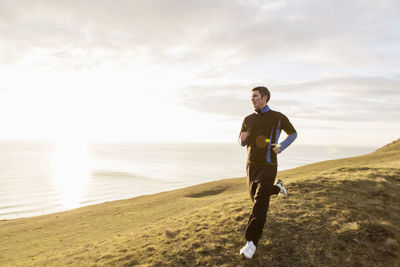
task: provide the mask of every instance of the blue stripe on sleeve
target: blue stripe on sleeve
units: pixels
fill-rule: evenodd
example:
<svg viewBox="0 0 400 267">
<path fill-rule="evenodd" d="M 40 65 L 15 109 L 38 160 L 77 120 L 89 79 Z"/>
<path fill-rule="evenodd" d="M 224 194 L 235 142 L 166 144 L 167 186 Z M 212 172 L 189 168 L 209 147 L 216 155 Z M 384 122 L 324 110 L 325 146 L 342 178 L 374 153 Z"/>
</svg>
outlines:
<svg viewBox="0 0 400 267">
<path fill-rule="evenodd" d="M 269 136 L 270 142 L 268 142 L 267 158 L 267 163 L 271 163 L 271 142 L 273 131 L 271 131 L 270 138 Z"/>
<path fill-rule="evenodd" d="M 288 136 L 287 137 L 281 144 L 280 142 L 281 147 L 280 145 L 280 150 L 281 152 L 289 146 L 297 137 L 297 133 L 294 133 Z"/>
<path fill-rule="evenodd" d="M 280 136 L 281 130 L 280 128 L 281 122 L 279 119 L 278 125 L 276 131 L 275 141 L 277 144 Z"/>
</svg>

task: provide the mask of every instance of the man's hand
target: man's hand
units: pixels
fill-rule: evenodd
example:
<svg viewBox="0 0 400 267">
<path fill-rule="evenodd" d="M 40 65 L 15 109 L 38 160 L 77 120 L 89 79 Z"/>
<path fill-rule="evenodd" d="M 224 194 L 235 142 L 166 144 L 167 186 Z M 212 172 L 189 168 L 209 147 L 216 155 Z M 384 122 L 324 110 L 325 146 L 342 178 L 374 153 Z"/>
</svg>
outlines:
<svg viewBox="0 0 400 267">
<path fill-rule="evenodd" d="M 275 146 L 274 148 L 273 146 L 273 151 L 277 154 L 281 153 L 280 148 Z"/>
<path fill-rule="evenodd" d="M 246 132 L 241 132 L 240 135 L 241 141 L 242 143 L 246 142 L 247 139 L 249 134 L 247 133 L 249 132 L 244 131 Z"/>
</svg>

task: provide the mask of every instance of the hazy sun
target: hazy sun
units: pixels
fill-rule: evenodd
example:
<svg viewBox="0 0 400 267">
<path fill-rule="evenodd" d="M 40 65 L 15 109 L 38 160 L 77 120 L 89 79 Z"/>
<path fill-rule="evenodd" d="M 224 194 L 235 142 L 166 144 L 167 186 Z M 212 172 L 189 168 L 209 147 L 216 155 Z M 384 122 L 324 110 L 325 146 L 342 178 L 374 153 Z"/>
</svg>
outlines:
<svg viewBox="0 0 400 267">
<path fill-rule="evenodd" d="M 63 207 L 69 209 L 78 207 L 81 200 L 87 190 L 90 179 L 90 157 L 88 149 L 88 143 L 80 140 L 63 140 L 57 142 L 56 149 L 53 158 L 53 184 L 58 192 L 58 196 Z"/>
</svg>

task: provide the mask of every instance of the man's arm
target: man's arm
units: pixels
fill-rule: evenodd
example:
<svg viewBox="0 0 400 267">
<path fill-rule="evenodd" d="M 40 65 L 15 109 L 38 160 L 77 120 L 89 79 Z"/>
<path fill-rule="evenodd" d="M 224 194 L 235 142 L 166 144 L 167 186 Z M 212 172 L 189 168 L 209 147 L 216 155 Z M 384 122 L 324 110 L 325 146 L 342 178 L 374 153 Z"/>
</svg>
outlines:
<svg viewBox="0 0 400 267">
<path fill-rule="evenodd" d="M 245 146 L 247 145 L 247 141 L 248 135 L 249 135 L 247 131 L 246 126 L 245 120 L 244 119 L 242 125 L 241 130 L 239 136 L 240 140 L 240 144 L 241 146 Z"/>
<path fill-rule="evenodd" d="M 279 144 L 279 146 L 275 146 L 273 149 L 274 152 L 278 154 L 279 153 L 280 153 L 293 143 L 293 141 L 298 137 L 297 132 L 296 130 L 290 122 L 287 117 L 282 114 L 283 115 L 282 124 L 282 128 L 288 135 L 286 139 Z"/>
<path fill-rule="evenodd" d="M 240 135 L 241 146 L 246 146 L 247 144 L 248 132 L 241 132 Z"/>
<path fill-rule="evenodd" d="M 280 143 L 280 147 L 279 147 L 281 152 L 285 149 L 290 145 L 294 142 L 293 141 L 297 138 L 297 132 L 296 132 L 294 133 L 293 133 L 287 136 L 287 137 L 284 141 Z"/>
</svg>

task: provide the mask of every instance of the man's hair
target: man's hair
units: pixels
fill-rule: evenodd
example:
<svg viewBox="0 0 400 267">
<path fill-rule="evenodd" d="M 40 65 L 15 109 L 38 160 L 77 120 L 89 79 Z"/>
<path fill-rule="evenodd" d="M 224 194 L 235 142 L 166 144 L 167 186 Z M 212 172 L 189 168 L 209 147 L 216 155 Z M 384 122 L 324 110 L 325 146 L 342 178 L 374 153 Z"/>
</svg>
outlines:
<svg viewBox="0 0 400 267">
<path fill-rule="evenodd" d="M 270 99 L 270 94 L 271 96 L 270 92 L 267 87 L 261 86 L 259 86 L 254 88 L 253 87 L 252 91 L 258 91 L 262 97 L 267 95 L 268 97 L 267 103 Z"/>
</svg>

